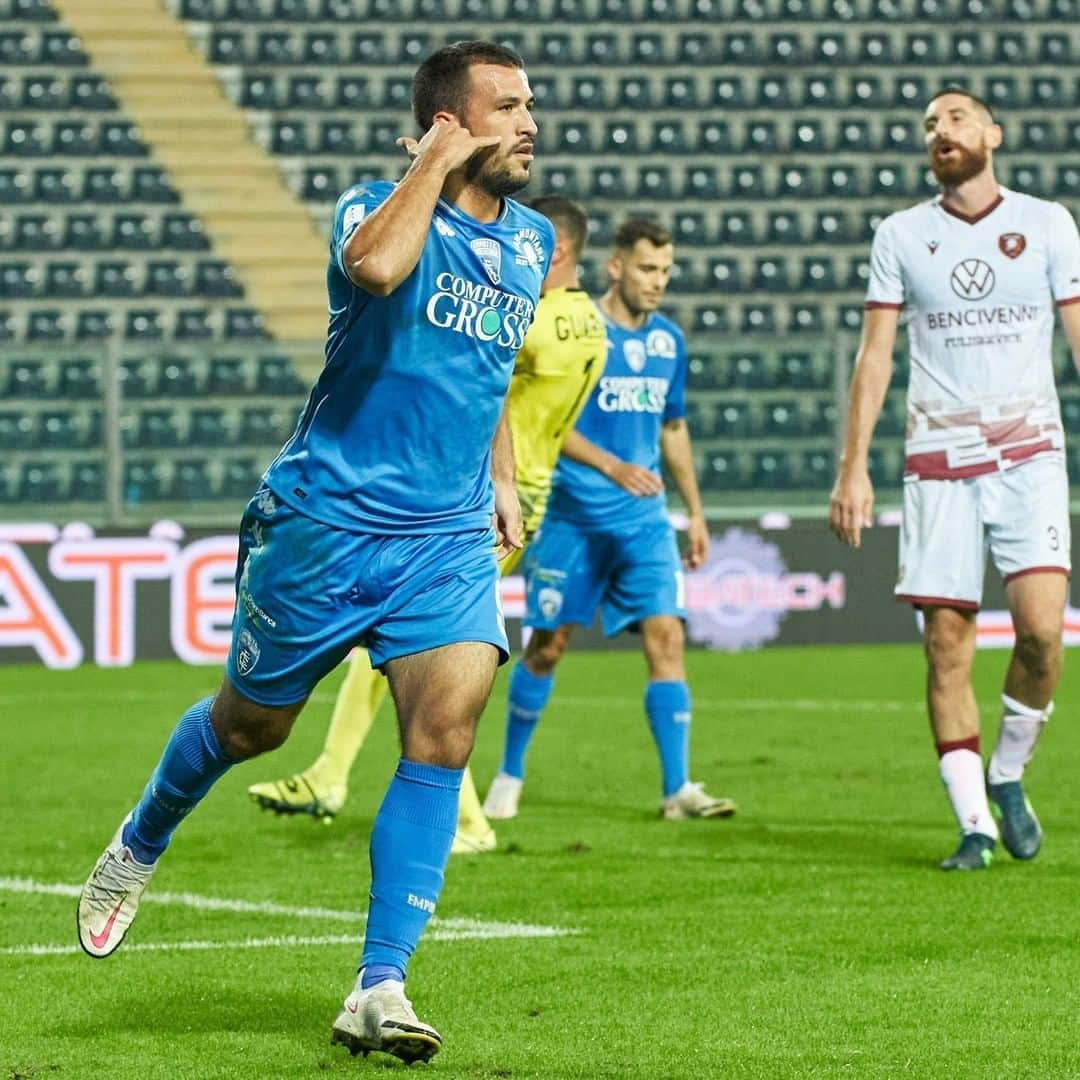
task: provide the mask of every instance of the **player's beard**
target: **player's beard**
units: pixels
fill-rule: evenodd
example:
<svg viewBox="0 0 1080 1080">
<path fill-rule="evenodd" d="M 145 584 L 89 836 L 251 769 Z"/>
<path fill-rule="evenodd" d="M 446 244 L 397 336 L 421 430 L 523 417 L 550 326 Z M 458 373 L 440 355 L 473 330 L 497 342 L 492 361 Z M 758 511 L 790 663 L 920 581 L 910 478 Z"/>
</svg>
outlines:
<svg viewBox="0 0 1080 1080">
<path fill-rule="evenodd" d="M 528 168 L 523 168 L 520 173 L 514 174 L 512 165 L 506 161 L 495 163 L 493 153 L 489 155 L 478 154 L 471 158 L 466 167 L 466 176 L 469 182 L 495 198 L 503 198 L 514 194 L 528 185 L 530 177 Z"/>
<path fill-rule="evenodd" d="M 972 149 L 952 144 L 956 156 L 954 160 L 947 162 L 940 162 L 932 152 L 930 159 L 931 169 L 939 183 L 950 187 L 959 185 L 973 178 L 983 172 L 987 165 L 988 157 L 986 149 L 982 147 Z"/>
</svg>

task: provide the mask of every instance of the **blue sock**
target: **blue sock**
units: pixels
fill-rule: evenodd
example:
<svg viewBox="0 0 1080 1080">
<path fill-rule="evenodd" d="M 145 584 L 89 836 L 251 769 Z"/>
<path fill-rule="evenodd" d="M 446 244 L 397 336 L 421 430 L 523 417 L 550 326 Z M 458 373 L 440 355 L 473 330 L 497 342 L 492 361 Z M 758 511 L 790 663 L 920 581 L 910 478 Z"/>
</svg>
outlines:
<svg viewBox="0 0 1080 1080">
<path fill-rule="evenodd" d="M 181 718 L 172 733 L 162 756 L 143 794 L 123 832 L 122 840 L 139 862 L 151 864 L 163 853 L 179 823 L 207 793 L 215 782 L 235 763 L 222 752 L 210 719 L 211 698 L 206 698 L 190 708 Z"/>
<path fill-rule="evenodd" d="M 521 780 L 525 774 L 524 759 L 532 736 L 541 714 L 548 701 L 553 685 L 553 675 L 538 676 L 529 671 L 520 659 L 513 669 L 510 680 L 505 748 L 500 771 Z"/>
<path fill-rule="evenodd" d="M 363 970 L 362 989 L 390 977 L 404 981 L 407 964 L 436 905 L 457 824 L 459 792 L 464 771 L 401 759 L 374 822 L 370 843 L 372 881 L 366 933 L 361 965 Z"/>
<path fill-rule="evenodd" d="M 664 798 L 672 795 L 688 780 L 689 740 L 691 702 L 688 684 L 682 681 L 655 681 L 648 684 L 645 696 L 645 707 L 650 727 L 659 752 Z"/>
</svg>

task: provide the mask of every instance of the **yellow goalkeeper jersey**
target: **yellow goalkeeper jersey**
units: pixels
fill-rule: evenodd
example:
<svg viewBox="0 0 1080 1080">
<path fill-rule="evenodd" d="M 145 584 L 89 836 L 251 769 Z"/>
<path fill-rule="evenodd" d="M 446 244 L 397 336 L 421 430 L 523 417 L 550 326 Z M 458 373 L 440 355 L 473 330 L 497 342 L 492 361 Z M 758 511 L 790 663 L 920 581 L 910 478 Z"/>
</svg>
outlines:
<svg viewBox="0 0 1080 1080">
<path fill-rule="evenodd" d="M 516 358 L 509 394 L 509 417 L 515 454 L 517 487 L 523 515 L 526 543 L 540 525 L 550 491 L 552 475 L 565 437 L 572 427 L 605 366 L 607 341 L 603 318 L 585 290 L 565 287 L 546 291 L 537 305 L 534 321 Z"/>
</svg>

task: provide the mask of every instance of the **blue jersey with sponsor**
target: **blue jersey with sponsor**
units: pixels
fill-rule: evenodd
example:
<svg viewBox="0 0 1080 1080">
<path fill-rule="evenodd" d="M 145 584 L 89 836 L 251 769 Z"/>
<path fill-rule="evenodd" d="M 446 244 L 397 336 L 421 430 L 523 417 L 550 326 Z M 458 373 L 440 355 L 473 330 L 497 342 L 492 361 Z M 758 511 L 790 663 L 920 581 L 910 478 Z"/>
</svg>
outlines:
<svg viewBox="0 0 1080 1080">
<path fill-rule="evenodd" d="M 583 410 L 575 429 L 590 441 L 619 458 L 658 472 L 660 467 L 660 438 L 663 422 L 686 416 L 685 395 L 687 367 L 685 340 L 679 328 L 667 317 L 654 312 L 638 330 L 628 330 L 605 317 L 608 339 L 608 352 L 604 371 Z M 588 529 L 607 530 L 632 529 L 649 520 L 665 517 L 666 501 L 664 494 L 644 498 L 632 495 L 594 469 L 561 456 L 555 474 L 547 515 Z"/>
<path fill-rule="evenodd" d="M 303 514 L 343 529 L 378 534 L 420 534 L 465 531 L 489 527 L 493 503 L 490 475 L 490 448 L 517 355 L 530 325 L 554 245 L 554 229 L 544 216 L 506 199 L 497 221 L 483 224 L 440 198 L 419 262 L 407 279 L 387 297 L 377 297 L 352 284 L 343 267 L 343 248 L 358 225 L 391 195 L 393 183 L 376 182 L 348 189 L 338 201 L 334 217 L 327 280 L 330 319 L 325 363 L 293 435 L 264 475 L 275 495 Z"/>
</svg>

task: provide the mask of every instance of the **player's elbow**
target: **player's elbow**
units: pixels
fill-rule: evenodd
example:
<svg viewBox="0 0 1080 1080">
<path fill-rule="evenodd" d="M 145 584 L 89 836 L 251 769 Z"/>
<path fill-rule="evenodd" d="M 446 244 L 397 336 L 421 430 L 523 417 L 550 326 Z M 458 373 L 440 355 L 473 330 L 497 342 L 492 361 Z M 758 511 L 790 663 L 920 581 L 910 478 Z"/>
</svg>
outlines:
<svg viewBox="0 0 1080 1080">
<path fill-rule="evenodd" d="M 378 260 L 367 254 L 361 254 L 354 258 L 346 258 L 344 265 L 347 275 L 354 285 L 375 296 L 384 297 L 390 295 L 399 283 L 391 272 L 391 268 L 380 264 Z"/>
</svg>

